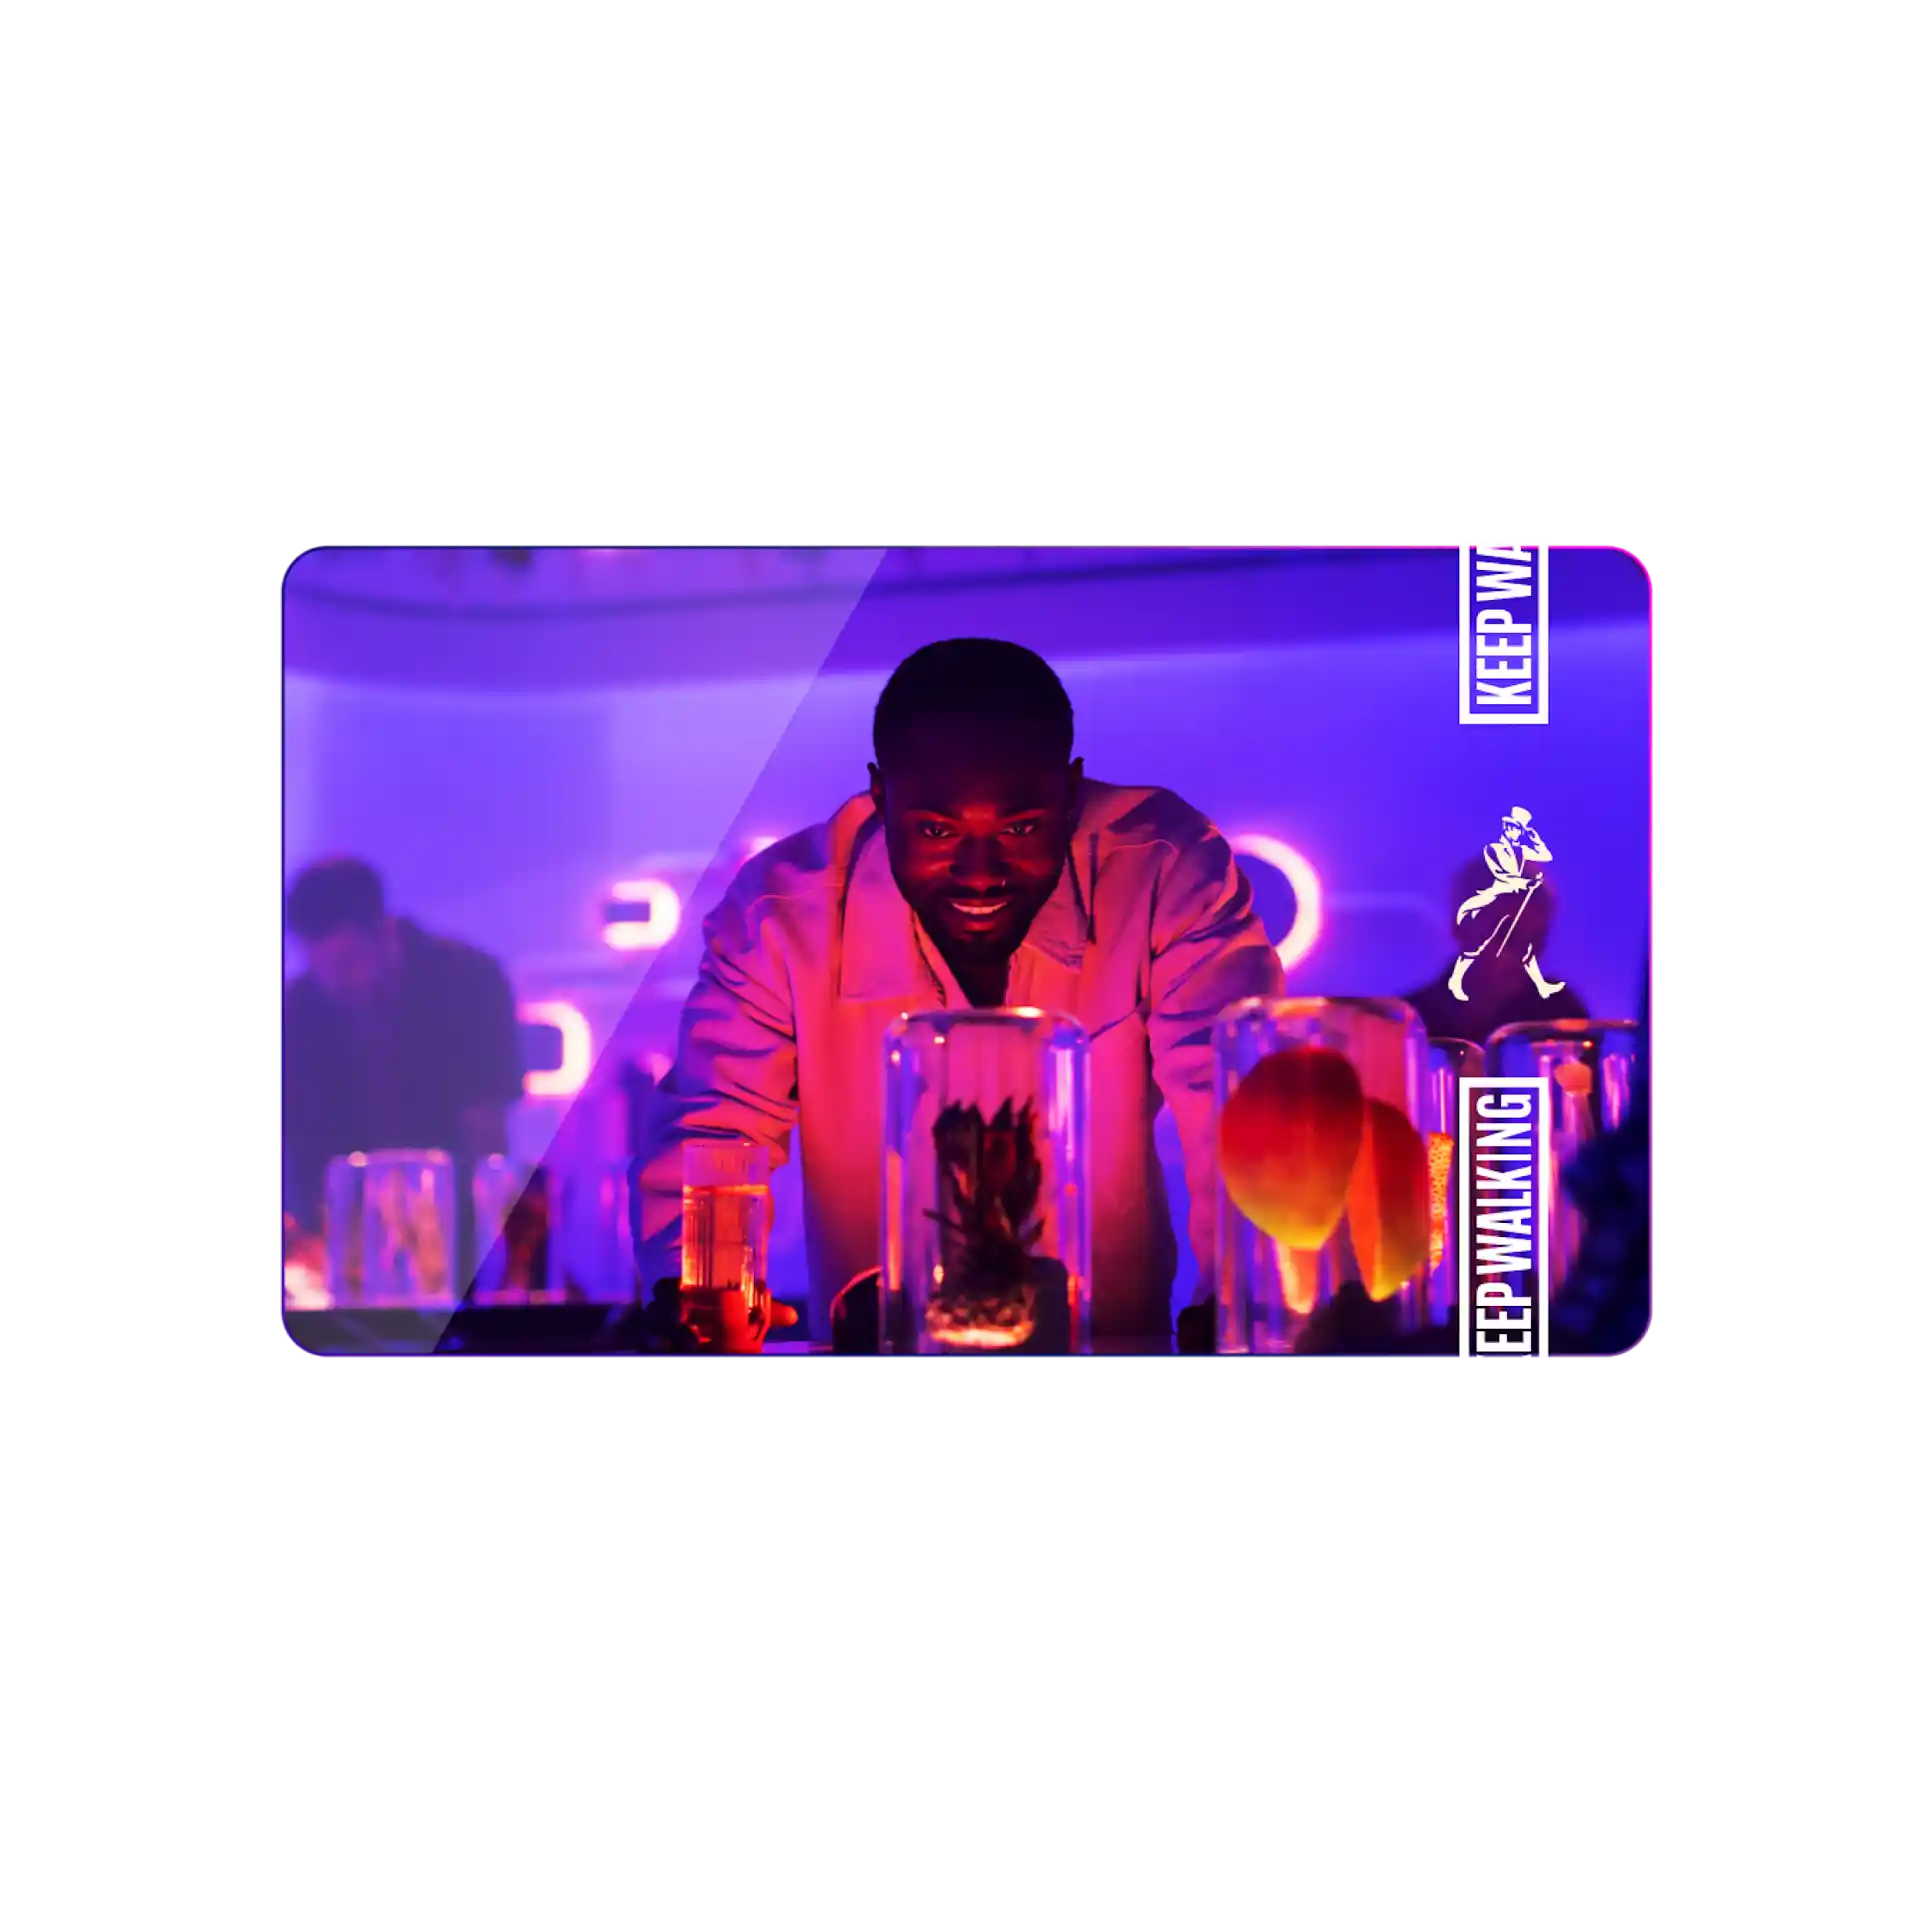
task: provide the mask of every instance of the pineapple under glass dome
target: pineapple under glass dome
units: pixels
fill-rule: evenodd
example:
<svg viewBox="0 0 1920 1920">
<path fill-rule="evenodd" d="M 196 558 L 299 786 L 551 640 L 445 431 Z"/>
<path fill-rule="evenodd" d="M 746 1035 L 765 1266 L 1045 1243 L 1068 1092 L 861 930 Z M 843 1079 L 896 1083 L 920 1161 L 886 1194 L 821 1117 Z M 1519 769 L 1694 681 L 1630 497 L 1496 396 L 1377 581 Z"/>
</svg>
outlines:
<svg viewBox="0 0 1920 1920">
<path fill-rule="evenodd" d="M 883 1349 L 895 1353 L 1063 1353 L 1087 1351 L 1091 1320 L 1087 1035 L 1075 1020 L 1030 1007 L 914 1013 L 895 1021 L 887 1034 L 884 1190 Z"/>
</svg>

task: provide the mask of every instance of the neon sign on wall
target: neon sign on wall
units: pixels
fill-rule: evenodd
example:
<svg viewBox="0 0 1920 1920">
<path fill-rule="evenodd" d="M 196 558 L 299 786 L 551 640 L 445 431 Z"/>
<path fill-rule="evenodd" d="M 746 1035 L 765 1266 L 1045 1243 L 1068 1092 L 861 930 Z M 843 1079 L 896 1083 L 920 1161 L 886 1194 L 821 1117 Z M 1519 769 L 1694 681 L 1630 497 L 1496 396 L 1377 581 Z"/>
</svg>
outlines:
<svg viewBox="0 0 1920 1920">
<path fill-rule="evenodd" d="M 671 942 L 681 923 L 681 905 L 677 892 L 669 883 L 653 878 L 617 882 L 611 889 L 602 936 L 607 946 L 620 951 L 654 950 Z"/>
<path fill-rule="evenodd" d="M 1234 852 L 1261 861 L 1282 873 L 1295 894 L 1296 910 L 1292 926 L 1277 944 L 1278 957 L 1289 972 L 1316 946 L 1324 926 L 1323 891 L 1317 870 L 1301 852 L 1276 837 L 1255 832 L 1235 836 L 1230 843 Z"/>
<path fill-rule="evenodd" d="M 556 1028 L 562 1037 L 561 1062 L 554 1069 L 526 1072 L 522 1090 L 530 1098 L 567 1098 L 579 1092 L 586 1083 L 592 1063 L 592 1035 L 585 1016 L 569 1002 L 555 1000 L 521 1003 L 517 1014 L 523 1024 Z"/>
</svg>

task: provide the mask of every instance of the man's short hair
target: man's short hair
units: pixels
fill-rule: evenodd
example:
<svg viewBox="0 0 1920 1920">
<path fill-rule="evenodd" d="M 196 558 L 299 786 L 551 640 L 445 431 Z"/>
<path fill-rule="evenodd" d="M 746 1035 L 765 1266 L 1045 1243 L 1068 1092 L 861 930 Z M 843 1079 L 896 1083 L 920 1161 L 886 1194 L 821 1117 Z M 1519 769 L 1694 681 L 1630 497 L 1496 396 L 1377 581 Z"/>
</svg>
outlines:
<svg viewBox="0 0 1920 1920">
<path fill-rule="evenodd" d="M 385 915 L 384 889 L 378 873 L 364 861 L 344 856 L 315 861 L 298 873 L 287 896 L 286 919 L 290 931 L 303 942 L 314 942 L 346 927 L 368 930 L 378 927 Z"/>
<path fill-rule="evenodd" d="M 896 755 L 906 730 L 925 719 L 961 715 L 1001 720 L 1031 731 L 1049 751 L 1057 750 L 1062 763 L 1071 757 L 1074 732 L 1073 710 L 1064 686 L 1045 660 L 1027 648 L 1001 640 L 968 637 L 943 640 L 919 649 L 898 666 L 881 694 L 874 716 L 875 759 L 884 770 Z"/>
</svg>

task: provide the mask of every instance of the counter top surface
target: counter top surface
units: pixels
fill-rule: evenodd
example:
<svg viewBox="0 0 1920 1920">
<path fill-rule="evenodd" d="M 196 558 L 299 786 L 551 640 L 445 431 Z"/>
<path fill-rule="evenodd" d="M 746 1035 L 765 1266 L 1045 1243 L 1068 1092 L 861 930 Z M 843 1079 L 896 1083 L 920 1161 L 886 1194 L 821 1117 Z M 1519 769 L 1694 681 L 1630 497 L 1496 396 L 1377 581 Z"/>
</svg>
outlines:
<svg viewBox="0 0 1920 1920">
<path fill-rule="evenodd" d="M 663 1355 L 641 1346 L 632 1322 L 632 1303 L 572 1302 L 545 1305 L 295 1309 L 284 1310 L 288 1338 L 308 1352 L 330 1355 L 547 1355 L 673 1357 L 711 1357 Z M 1336 1322 L 1326 1339 L 1302 1347 L 1302 1356 L 1416 1355 L 1458 1356 L 1457 1330 L 1451 1324 L 1417 1333 L 1368 1326 L 1343 1328 Z M 1173 1335 L 1129 1337 L 1095 1336 L 1091 1358 L 1172 1355 L 1177 1351 Z M 835 1354 L 829 1342 L 813 1338 L 804 1322 L 780 1331 L 763 1349 L 764 1356 L 873 1357 L 861 1354 Z"/>
<path fill-rule="evenodd" d="M 301 1348 L 317 1354 L 546 1354 L 605 1355 L 634 1354 L 632 1343 L 622 1341 L 619 1323 L 627 1311 L 625 1303 L 569 1303 L 548 1305 L 417 1308 L 394 1307 L 286 1309 L 283 1320 L 289 1337 Z M 1095 1340 L 1094 1355 L 1171 1354 L 1175 1349 L 1171 1336 Z M 829 1344 L 809 1338 L 803 1325 L 767 1343 L 764 1356 L 833 1355 Z"/>
</svg>

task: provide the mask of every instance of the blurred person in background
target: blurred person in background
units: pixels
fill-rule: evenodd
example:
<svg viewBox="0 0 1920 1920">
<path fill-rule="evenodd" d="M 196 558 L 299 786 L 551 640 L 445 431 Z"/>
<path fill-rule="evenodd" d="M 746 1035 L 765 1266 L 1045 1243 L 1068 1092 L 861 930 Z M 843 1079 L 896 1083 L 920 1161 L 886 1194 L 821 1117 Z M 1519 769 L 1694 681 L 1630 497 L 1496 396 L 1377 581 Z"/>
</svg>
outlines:
<svg viewBox="0 0 1920 1920">
<path fill-rule="evenodd" d="M 506 1114 L 523 1089 L 514 993 L 500 964 L 471 946 L 435 935 L 389 912 L 380 876 L 364 860 L 330 857 L 300 871 L 286 897 L 286 927 L 302 949 L 307 969 L 285 987 L 283 1006 L 283 1211 L 300 1233 L 318 1232 L 326 1166 L 335 1156 L 385 1148 L 442 1149 L 456 1157 L 464 1192 L 465 1171 L 480 1157 L 507 1150 Z"/>
<path fill-rule="evenodd" d="M 1283 991 L 1280 962 L 1226 841 L 1204 814 L 1163 788 L 1112 785 L 1082 777 L 1069 695 L 1041 656 L 1005 641 L 966 637 L 923 647 L 895 670 L 876 707 L 867 786 L 829 819 L 749 860 L 706 925 L 706 953 L 682 1019 L 677 1060 L 661 1086 L 634 1175 L 634 1235 L 644 1281 L 679 1271 L 682 1144 L 705 1135 L 745 1135 L 783 1163 L 799 1128 L 814 1328 L 824 1331 L 833 1295 L 881 1261 L 882 1049 L 887 1026 L 906 1010 L 1030 1005 L 1075 1017 L 1091 1035 L 1094 1333 L 1150 1338 L 1167 1333 L 1178 1248 L 1153 1135 L 1156 1112 L 1171 1106 L 1182 1139 L 1201 1291 L 1212 1292 L 1214 1156 L 1212 1023 L 1236 999 Z"/>
<path fill-rule="evenodd" d="M 1590 1018 L 1590 1009 L 1576 988 L 1565 982 L 1546 982 L 1551 992 L 1543 992 L 1539 966 L 1557 905 L 1554 887 L 1540 875 L 1503 883 L 1490 851 L 1457 872 L 1451 897 L 1457 915 L 1466 915 L 1461 938 L 1472 940 L 1479 950 L 1459 955 L 1429 983 L 1403 996 L 1419 1016 L 1429 1036 L 1467 1041 L 1482 1045 L 1496 1028 L 1514 1022 Z"/>
</svg>

